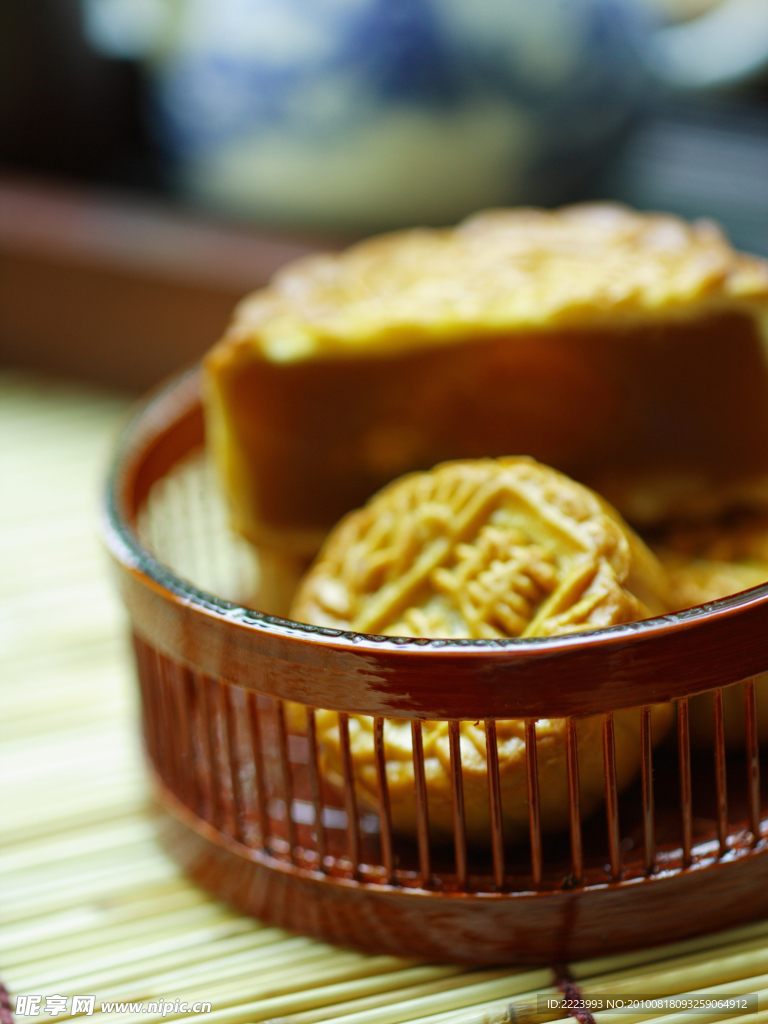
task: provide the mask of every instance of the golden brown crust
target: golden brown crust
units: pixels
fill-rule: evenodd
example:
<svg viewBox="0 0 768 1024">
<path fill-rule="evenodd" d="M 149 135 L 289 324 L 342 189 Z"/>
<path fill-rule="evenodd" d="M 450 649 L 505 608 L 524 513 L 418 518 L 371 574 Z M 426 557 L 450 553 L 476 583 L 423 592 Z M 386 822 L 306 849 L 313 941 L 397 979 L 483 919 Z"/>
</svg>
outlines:
<svg viewBox="0 0 768 1024">
<path fill-rule="evenodd" d="M 478 638 L 555 635 L 635 620 L 668 610 L 667 578 L 651 553 L 607 504 L 591 491 L 549 468 L 524 457 L 448 463 L 395 481 L 335 529 L 296 594 L 291 617 L 310 623 L 403 636 Z M 541 719 L 536 726 L 542 821 L 544 829 L 562 828 L 568 821 L 565 720 Z M 497 723 L 501 788 L 507 839 L 522 836 L 528 819 L 524 721 L 512 720 Z M 489 812 L 484 730 L 478 723 L 462 722 L 460 728 L 468 838 L 479 843 L 489 838 Z M 415 829 L 414 778 L 409 722 L 388 722 L 385 732 L 388 783 L 394 827 L 407 833 Z M 430 820 L 434 833 L 448 837 L 453 829 L 448 723 L 425 722 L 423 732 Z M 590 814 L 603 799 L 602 717 L 596 716 L 578 721 L 582 813 Z M 363 805 L 376 807 L 377 791 L 372 719 L 362 716 L 350 716 L 350 737 L 358 795 Z M 640 755 L 640 711 L 630 710 L 615 714 L 618 784 L 623 788 L 636 776 Z M 341 755 L 337 713 L 320 710 L 315 717 L 323 772 L 332 783 L 341 784 Z M 673 719 L 670 705 L 654 708 L 654 727 L 659 738 Z M 301 727 L 303 712 L 294 707 L 290 716 L 294 727 Z"/>
<path fill-rule="evenodd" d="M 701 518 L 738 506 L 765 507 L 768 500 L 768 262 L 735 252 L 712 223 L 688 223 L 668 214 L 640 214 L 618 205 L 599 202 L 550 211 L 530 209 L 490 210 L 450 229 L 405 231 L 364 241 L 342 253 L 312 256 L 282 269 L 268 287 L 241 302 L 231 326 L 205 362 L 206 413 L 211 445 L 225 480 L 236 528 L 256 544 L 312 558 L 333 523 L 394 477 L 450 459 L 526 453 L 584 480 L 608 497 L 635 525 L 655 525 L 672 515 Z"/>
<path fill-rule="evenodd" d="M 670 530 L 657 553 L 670 578 L 671 594 L 676 608 L 686 608 L 710 602 L 768 582 L 768 518 L 764 515 L 746 515 L 728 525 L 714 522 L 695 527 L 687 526 Z M 745 739 L 745 700 L 744 683 L 723 689 L 723 722 L 726 745 L 743 751 Z M 690 732 L 693 745 L 711 750 L 714 736 L 714 711 L 712 693 L 705 693 L 692 698 L 690 702 Z M 768 672 L 756 678 L 758 735 L 761 743 L 768 742 Z"/>
<path fill-rule="evenodd" d="M 295 597 L 291 616 L 302 621 L 359 631 L 422 637 L 486 638 L 555 635 L 640 619 L 669 609 L 666 577 L 651 553 L 614 511 L 593 492 L 560 473 L 525 457 L 448 462 L 427 473 L 414 473 L 387 486 L 362 509 L 348 515 L 331 534 Z"/>
<path fill-rule="evenodd" d="M 490 210 L 472 217 L 453 229 L 402 231 L 364 241 L 342 253 L 312 256 L 294 263 L 276 275 L 271 285 L 242 301 L 222 344 L 245 343 L 276 363 L 312 357 L 392 351 L 516 331 L 623 324 L 694 317 L 722 309 L 768 308 L 768 262 L 735 252 L 714 224 L 702 220 L 691 224 L 666 213 L 638 213 L 618 204 L 594 203 L 547 211 L 534 209 Z"/>
<path fill-rule="evenodd" d="M 568 827 L 569 805 L 566 759 L 566 719 L 539 719 L 536 724 L 537 764 L 542 828 L 548 832 Z M 528 832 L 527 780 L 525 762 L 525 728 L 522 720 L 497 721 L 497 743 L 505 839 L 509 842 L 522 840 Z M 490 843 L 490 825 L 485 732 L 481 723 L 460 722 L 460 736 L 467 839 L 474 844 Z M 384 734 L 387 778 L 393 826 L 399 833 L 416 834 L 415 784 L 411 742 L 411 729 L 409 721 L 386 719 Z M 422 728 L 430 828 L 433 836 L 448 841 L 453 837 L 453 811 L 448 723 L 426 721 Z M 578 719 L 576 724 L 579 758 L 581 815 L 585 818 L 597 810 L 604 798 L 604 777 L 602 743 L 602 715 Z M 352 715 L 348 721 L 357 795 L 363 808 L 378 809 L 378 792 L 372 718 Z M 622 791 L 637 777 L 640 760 L 641 712 L 632 708 L 614 713 L 617 786 Z M 318 710 L 315 718 L 322 772 L 329 783 L 341 791 L 343 780 L 337 712 Z M 661 741 L 674 719 L 673 706 L 665 704 L 652 708 L 653 742 Z M 294 731 L 303 733 L 306 726 L 304 707 L 289 704 L 289 724 Z"/>
</svg>

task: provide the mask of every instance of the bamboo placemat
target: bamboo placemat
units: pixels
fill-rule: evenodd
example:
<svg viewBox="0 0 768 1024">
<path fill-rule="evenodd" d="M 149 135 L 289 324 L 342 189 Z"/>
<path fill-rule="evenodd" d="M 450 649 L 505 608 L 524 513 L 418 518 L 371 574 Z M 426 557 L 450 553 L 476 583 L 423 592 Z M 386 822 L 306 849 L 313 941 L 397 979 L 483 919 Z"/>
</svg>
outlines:
<svg viewBox="0 0 768 1024">
<path fill-rule="evenodd" d="M 111 1020 L 135 1024 L 192 1017 L 210 1024 L 236 1024 L 277 1019 L 295 1024 L 335 1021 L 357 1024 L 522 1022 L 563 1017 L 562 1010 L 538 1017 L 536 995 L 550 995 L 566 985 L 568 971 L 467 968 L 369 956 L 337 948 L 244 918 L 189 883 L 157 843 L 137 738 L 136 707 L 123 621 L 96 533 L 97 496 L 110 448 L 127 403 L 111 396 L 8 372 L 0 375 L 0 704 L 2 803 L 0 970 L 15 1007 L 17 995 L 40 995 L 38 1021 L 67 1019 L 73 995 L 95 996 L 95 1017 L 105 1002 L 211 1002 L 211 1013 L 125 1009 L 105 1014 Z M 768 1024 L 768 921 L 675 945 L 572 964 L 568 970 L 583 993 L 658 996 L 689 992 L 729 995 L 759 992 L 759 1012 L 734 1018 L 742 1024 Z M 664 1024 L 700 1024 L 729 1020 L 729 1014 L 669 1013 Z M 596 1024 L 633 1024 L 654 1015 L 595 1013 Z M 65 1013 L 45 1013 L 46 999 L 57 995 L 68 1001 Z"/>
</svg>

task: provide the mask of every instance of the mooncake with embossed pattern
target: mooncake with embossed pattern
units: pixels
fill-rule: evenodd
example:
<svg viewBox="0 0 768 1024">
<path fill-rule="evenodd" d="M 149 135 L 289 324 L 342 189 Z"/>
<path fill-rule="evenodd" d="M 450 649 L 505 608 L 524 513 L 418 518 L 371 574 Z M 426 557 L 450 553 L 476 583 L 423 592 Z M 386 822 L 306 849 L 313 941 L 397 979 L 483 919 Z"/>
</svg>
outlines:
<svg viewBox="0 0 768 1024">
<path fill-rule="evenodd" d="M 552 469 L 523 457 L 448 463 L 395 481 L 336 527 L 297 591 L 291 617 L 313 624 L 395 636 L 480 639 L 554 636 L 641 619 L 670 610 L 667 574 L 642 541 L 601 497 Z M 536 728 L 542 823 L 547 830 L 566 826 L 568 818 L 564 719 L 539 719 Z M 524 721 L 498 722 L 499 762 L 506 835 L 510 839 L 524 832 L 528 823 Z M 481 843 L 489 834 L 489 810 L 484 728 L 480 723 L 460 723 L 468 838 Z M 389 721 L 385 728 L 387 774 L 394 827 L 408 833 L 416 827 L 410 723 Z M 430 820 L 434 833 L 449 836 L 453 827 L 448 724 L 426 721 L 423 729 Z M 604 798 L 601 715 L 577 722 L 582 813 L 590 814 Z M 375 807 L 377 795 L 372 718 L 351 716 L 350 735 L 357 788 L 362 803 Z M 640 710 L 615 712 L 617 780 L 622 789 L 636 777 L 640 762 Z M 342 777 L 337 713 L 320 709 L 315 715 L 323 772 L 334 782 Z M 653 708 L 655 737 L 662 737 L 674 715 L 668 704 Z M 299 728 L 303 712 L 294 705 L 290 720 Z"/>
<path fill-rule="evenodd" d="M 342 516 L 403 472 L 428 469 L 442 460 L 526 453 L 571 475 L 603 493 L 636 527 L 673 515 L 706 516 L 730 505 L 768 503 L 768 383 L 765 324 L 768 307 L 768 262 L 735 252 L 714 225 L 597 202 L 551 211 L 520 209 L 482 212 L 452 229 L 403 231 L 370 239 L 339 253 L 311 256 L 282 269 L 269 286 L 242 301 L 225 336 L 206 359 L 206 405 L 209 442 L 224 478 L 236 528 L 263 550 L 313 558 L 327 532 Z"/>
</svg>

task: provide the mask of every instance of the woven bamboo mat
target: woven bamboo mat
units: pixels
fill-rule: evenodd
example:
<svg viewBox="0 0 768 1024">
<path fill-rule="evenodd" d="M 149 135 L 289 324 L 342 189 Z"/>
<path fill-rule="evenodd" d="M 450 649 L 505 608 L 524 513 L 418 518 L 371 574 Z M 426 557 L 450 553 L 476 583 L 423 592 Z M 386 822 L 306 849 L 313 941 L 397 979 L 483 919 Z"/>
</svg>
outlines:
<svg viewBox="0 0 768 1024">
<path fill-rule="evenodd" d="M 107 1001 L 144 1004 L 107 1013 L 110 1020 L 140 1024 L 195 1016 L 211 1024 L 237 1024 L 276 1019 L 297 1024 L 339 1020 L 349 1024 L 522 1022 L 563 1017 L 562 1011 L 536 1016 L 536 994 L 553 994 L 564 976 L 551 970 L 473 969 L 370 956 L 339 949 L 244 918 L 208 896 L 185 879 L 156 842 L 137 738 L 135 701 L 122 619 L 96 533 L 97 495 L 109 449 L 126 407 L 123 401 L 95 392 L 8 373 L 0 376 L 0 704 L 2 803 L 0 971 L 11 996 L 41 996 L 37 1021 L 67 1019 L 74 995 L 95 996 L 95 1017 Z M 768 922 L 677 945 L 569 965 L 582 993 L 656 996 L 690 992 L 726 995 L 759 992 L 759 1012 L 735 1018 L 745 1024 L 768 1022 Z M 157 1001 L 211 1002 L 210 1014 L 146 1008 Z M 664 1024 L 707 1024 L 733 1015 L 670 1013 Z M 632 1024 L 655 1015 L 595 1013 L 597 1024 Z M 45 1012 L 48 997 L 63 997 L 68 1008 L 62 1013 Z"/>
</svg>

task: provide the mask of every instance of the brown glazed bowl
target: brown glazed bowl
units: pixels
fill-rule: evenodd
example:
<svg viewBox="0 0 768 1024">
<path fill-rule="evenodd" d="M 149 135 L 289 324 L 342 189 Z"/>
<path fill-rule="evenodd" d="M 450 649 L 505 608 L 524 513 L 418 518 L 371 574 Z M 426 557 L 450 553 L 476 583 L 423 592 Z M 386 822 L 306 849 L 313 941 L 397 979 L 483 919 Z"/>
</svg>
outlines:
<svg viewBox="0 0 768 1024">
<path fill-rule="evenodd" d="M 768 586 L 666 617 L 559 638 L 489 641 L 405 640 L 338 632 L 263 615 L 224 597 L 216 568 L 224 513 L 212 514 L 213 488 L 203 460 L 204 428 L 197 374 L 192 371 L 149 400 L 126 430 L 118 451 L 107 493 L 106 537 L 133 628 L 147 756 L 161 809 L 161 834 L 175 857 L 199 883 L 248 913 L 327 940 L 373 951 L 468 962 L 509 963 L 566 961 L 733 925 L 768 914 L 768 869 L 754 677 L 768 669 Z M 525 719 L 529 842 L 504 843 L 495 721 Z M 541 833 L 535 723 L 539 718 L 566 718 L 568 829 L 557 835 Z M 417 834 L 403 837 L 392 830 L 383 740 L 385 718 L 411 722 Z M 438 842 L 430 832 L 421 722 L 447 721 L 452 765 L 453 843 Z M 459 724 L 465 720 L 485 728 L 490 822 L 487 844 L 466 843 Z M 599 811 L 582 821 L 579 805 L 579 756 L 575 719 L 601 714 L 605 800 Z M 372 715 L 379 800 L 375 811 L 358 803 L 349 715 Z M 614 712 L 640 708 L 642 768 L 636 784 L 620 794 L 616 778 Z M 322 770 L 314 718 L 317 708 L 339 711 L 343 779 L 332 786 Z M 745 741 L 740 751 L 725 748 L 722 688 L 745 681 Z M 688 701 L 704 691 L 714 691 L 714 730 L 708 749 L 691 749 Z M 677 706 L 677 727 L 656 750 L 651 743 L 651 706 L 672 700 Z M 293 729 L 286 702 L 298 702 L 309 708 L 303 733 Z M 231 548 L 226 565 L 242 570 L 247 555 Z M 206 578 L 207 591 L 189 582 Z"/>
</svg>

